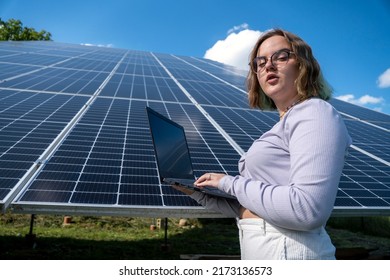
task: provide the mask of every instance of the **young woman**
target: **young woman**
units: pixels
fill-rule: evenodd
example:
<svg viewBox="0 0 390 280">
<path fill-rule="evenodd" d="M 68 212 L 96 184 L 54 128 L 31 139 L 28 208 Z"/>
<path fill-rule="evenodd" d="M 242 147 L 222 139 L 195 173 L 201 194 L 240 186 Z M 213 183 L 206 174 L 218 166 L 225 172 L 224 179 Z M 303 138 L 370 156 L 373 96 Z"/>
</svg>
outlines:
<svg viewBox="0 0 390 280">
<path fill-rule="evenodd" d="M 287 31 L 276 29 L 263 34 L 254 47 L 250 59 L 251 68 L 247 80 L 250 107 L 262 109 L 277 109 L 281 120 L 272 128 L 255 141 L 239 162 L 239 175 L 234 177 L 227 174 L 207 173 L 198 178 L 194 185 L 199 187 L 210 186 L 218 188 L 237 197 L 237 201 L 232 201 L 210 197 L 199 192 L 185 192 L 205 207 L 236 217 L 239 230 L 242 259 L 335 259 L 335 249 L 324 227 L 332 211 L 347 150 L 351 143 L 351 139 L 339 114 L 326 100 L 330 99 L 331 91 L 322 77 L 319 65 L 312 53 L 310 46 L 297 36 Z"/>
</svg>

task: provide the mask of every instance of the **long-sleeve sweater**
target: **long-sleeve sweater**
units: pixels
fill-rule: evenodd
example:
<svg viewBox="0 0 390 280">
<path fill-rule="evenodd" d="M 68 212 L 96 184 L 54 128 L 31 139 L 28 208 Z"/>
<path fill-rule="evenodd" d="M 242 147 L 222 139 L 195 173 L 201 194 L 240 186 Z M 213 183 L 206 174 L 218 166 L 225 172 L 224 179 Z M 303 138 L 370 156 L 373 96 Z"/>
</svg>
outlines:
<svg viewBox="0 0 390 280">
<path fill-rule="evenodd" d="M 344 163 L 348 148 L 351 144 L 351 139 L 342 119 L 336 110 L 327 102 L 317 98 L 312 98 L 292 107 L 279 122 L 257 139 L 239 161 L 239 175 L 235 176 L 226 175 L 220 180 L 218 188 L 237 197 L 237 201 L 227 200 L 211 197 L 196 191 L 191 197 L 207 208 L 223 213 L 228 216 L 238 217 L 241 205 L 259 216 L 269 223 L 287 229 L 306 231 L 324 226 L 329 218 L 333 208 Z"/>
</svg>

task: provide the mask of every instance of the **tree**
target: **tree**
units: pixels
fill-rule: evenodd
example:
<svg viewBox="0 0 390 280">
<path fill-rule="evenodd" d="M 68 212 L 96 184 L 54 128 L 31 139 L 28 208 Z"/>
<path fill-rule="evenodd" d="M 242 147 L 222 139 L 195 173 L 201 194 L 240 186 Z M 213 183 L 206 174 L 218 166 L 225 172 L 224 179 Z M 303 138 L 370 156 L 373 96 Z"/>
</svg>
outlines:
<svg viewBox="0 0 390 280">
<path fill-rule="evenodd" d="M 51 33 L 44 30 L 37 32 L 34 28 L 24 27 L 21 21 L 14 19 L 10 19 L 5 23 L 0 17 L 0 41 L 34 41 L 38 40 L 51 41 Z"/>
</svg>

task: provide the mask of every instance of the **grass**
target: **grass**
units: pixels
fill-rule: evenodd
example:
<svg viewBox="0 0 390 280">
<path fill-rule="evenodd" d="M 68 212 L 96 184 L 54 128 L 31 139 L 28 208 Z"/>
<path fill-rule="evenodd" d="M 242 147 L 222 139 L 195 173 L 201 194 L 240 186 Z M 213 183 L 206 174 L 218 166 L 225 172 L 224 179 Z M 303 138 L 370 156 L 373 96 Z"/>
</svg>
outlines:
<svg viewBox="0 0 390 280">
<path fill-rule="evenodd" d="M 151 218 L 97 217 L 75 216 L 70 224 L 64 225 L 64 216 L 42 215 L 37 215 L 34 221 L 33 236 L 29 236 L 31 215 L 7 214 L 0 215 L 0 259 L 48 259 L 63 260 L 86 259 L 90 260 L 141 259 L 153 260 L 160 259 L 179 259 L 183 255 L 189 254 L 226 255 L 239 255 L 239 245 L 237 228 L 233 219 L 187 219 L 185 225 L 180 225 L 180 219 L 168 219 L 168 228 L 166 236 L 164 225 L 159 229 L 150 229 L 158 224 L 159 220 Z M 333 242 L 338 249 L 349 248 L 362 248 L 372 251 L 379 249 L 380 254 L 390 254 L 390 222 L 388 218 L 380 219 L 358 218 L 354 219 L 332 218 L 329 222 L 328 230 Z M 381 237 L 365 233 L 361 229 L 363 224 L 366 229 L 380 228 Z M 348 226 L 353 230 L 345 230 L 344 225 Z M 163 224 L 165 219 L 160 220 Z"/>
<path fill-rule="evenodd" d="M 179 219 L 168 219 L 167 240 L 164 226 L 159 229 L 151 230 L 151 225 L 156 225 L 157 220 L 150 218 L 97 217 L 73 217 L 70 225 L 63 226 L 64 216 L 36 216 L 33 233 L 36 237 L 32 240 L 25 237 L 29 232 L 30 215 L 2 215 L 0 221 L 0 259 L 131 259 L 179 259 L 181 254 L 239 254 L 239 247 L 237 233 L 233 220 L 226 220 L 216 223 L 194 219 L 187 220 L 187 225 L 179 227 Z"/>
</svg>

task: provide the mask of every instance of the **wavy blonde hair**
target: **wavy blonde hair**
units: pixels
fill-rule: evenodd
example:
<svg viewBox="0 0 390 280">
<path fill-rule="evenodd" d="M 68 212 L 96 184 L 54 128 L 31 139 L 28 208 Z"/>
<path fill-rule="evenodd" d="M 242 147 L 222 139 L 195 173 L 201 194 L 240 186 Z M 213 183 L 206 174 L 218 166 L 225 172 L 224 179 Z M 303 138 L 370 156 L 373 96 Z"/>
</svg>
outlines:
<svg viewBox="0 0 390 280">
<path fill-rule="evenodd" d="M 299 71 L 298 77 L 295 82 L 296 89 L 301 100 L 307 99 L 311 97 L 318 97 L 324 100 L 329 100 L 332 94 L 332 90 L 328 83 L 325 80 L 321 72 L 320 66 L 314 57 L 310 46 L 298 36 L 282 29 L 273 29 L 261 35 L 254 47 L 250 55 L 250 62 L 252 62 L 257 55 L 259 47 L 267 39 L 274 36 L 283 36 L 290 45 L 296 57 Z M 253 108 L 259 108 L 263 110 L 271 110 L 276 109 L 276 105 L 263 91 L 258 81 L 257 74 L 250 69 L 246 81 L 249 98 L 249 105 Z"/>
</svg>

